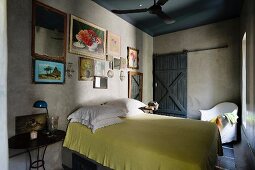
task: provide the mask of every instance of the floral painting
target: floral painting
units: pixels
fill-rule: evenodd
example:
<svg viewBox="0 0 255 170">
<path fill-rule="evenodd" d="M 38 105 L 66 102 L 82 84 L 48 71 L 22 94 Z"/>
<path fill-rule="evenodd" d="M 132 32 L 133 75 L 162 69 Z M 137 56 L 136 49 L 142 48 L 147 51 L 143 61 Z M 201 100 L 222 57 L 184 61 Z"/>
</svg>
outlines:
<svg viewBox="0 0 255 170">
<path fill-rule="evenodd" d="M 93 81 L 94 73 L 94 61 L 93 59 L 85 58 L 80 57 L 79 64 L 79 80 L 89 81 Z"/>
<path fill-rule="evenodd" d="M 107 54 L 116 56 L 120 56 L 121 43 L 120 36 L 119 36 L 108 31 L 107 34 Z"/>
<path fill-rule="evenodd" d="M 39 60 L 35 60 L 34 63 L 34 82 L 37 83 L 53 83 L 51 84 L 60 83 L 64 83 L 64 77 L 65 73 L 64 70 L 64 65 L 65 64 L 56 62 Z"/>
<path fill-rule="evenodd" d="M 128 57 L 127 55 L 128 63 L 128 68 L 138 69 L 139 67 L 138 62 L 139 64 L 139 57 L 138 59 L 139 50 L 135 49 L 136 48 L 127 47 L 127 51 Z"/>
<path fill-rule="evenodd" d="M 105 59 L 106 41 L 106 30 L 95 25 L 75 16 L 71 15 L 70 28 L 70 45 L 69 43 L 70 53 L 71 53 L 88 56 L 93 57 L 91 58 Z"/>
</svg>

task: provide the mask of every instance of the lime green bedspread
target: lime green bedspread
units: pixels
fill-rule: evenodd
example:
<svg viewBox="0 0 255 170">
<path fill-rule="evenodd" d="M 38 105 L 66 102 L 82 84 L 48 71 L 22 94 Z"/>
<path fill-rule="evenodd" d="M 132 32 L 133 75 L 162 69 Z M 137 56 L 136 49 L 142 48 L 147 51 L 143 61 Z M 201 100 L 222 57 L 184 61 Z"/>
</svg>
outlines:
<svg viewBox="0 0 255 170">
<path fill-rule="evenodd" d="M 220 148 L 219 143 L 218 129 L 213 123 L 186 119 L 180 119 L 171 117 L 145 114 L 145 115 L 134 116 L 131 118 L 125 118 L 123 123 L 110 126 L 97 130 L 94 134 L 85 126 L 78 123 L 70 123 L 68 127 L 66 137 L 63 146 L 78 152 L 83 155 L 98 162 L 103 165 L 118 170 L 196 170 L 213 169 L 216 162 L 218 148 Z"/>
</svg>

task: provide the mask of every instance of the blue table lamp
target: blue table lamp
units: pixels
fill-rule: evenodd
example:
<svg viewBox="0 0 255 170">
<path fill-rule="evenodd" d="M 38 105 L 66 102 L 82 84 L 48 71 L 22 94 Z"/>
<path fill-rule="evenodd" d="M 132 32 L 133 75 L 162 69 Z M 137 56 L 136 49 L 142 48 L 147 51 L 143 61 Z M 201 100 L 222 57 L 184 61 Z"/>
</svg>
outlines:
<svg viewBox="0 0 255 170">
<path fill-rule="evenodd" d="M 42 100 L 40 100 L 36 101 L 33 105 L 33 107 L 38 108 L 45 108 L 47 112 L 47 117 L 48 115 L 47 102 L 46 102 Z"/>
</svg>

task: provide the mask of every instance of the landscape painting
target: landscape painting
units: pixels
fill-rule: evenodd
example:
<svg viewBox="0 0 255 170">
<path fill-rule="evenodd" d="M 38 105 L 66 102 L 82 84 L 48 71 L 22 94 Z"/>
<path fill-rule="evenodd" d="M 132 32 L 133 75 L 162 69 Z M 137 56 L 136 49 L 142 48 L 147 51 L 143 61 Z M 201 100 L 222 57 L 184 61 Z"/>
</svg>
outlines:
<svg viewBox="0 0 255 170">
<path fill-rule="evenodd" d="M 65 67 L 63 63 L 54 62 L 50 61 L 36 60 L 34 62 L 34 82 L 36 83 L 40 83 L 57 84 L 63 84 L 65 79 L 65 70 L 64 66 Z"/>
<path fill-rule="evenodd" d="M 106 43 L 106 30 L 95 25 L 75 16 L 71 15 L 70 26 L 70 45 L 69 43 L 70 53 L 72 53 L 82 55 L 89 56 L 92 58 L 105 59 Z"/>
</svg>

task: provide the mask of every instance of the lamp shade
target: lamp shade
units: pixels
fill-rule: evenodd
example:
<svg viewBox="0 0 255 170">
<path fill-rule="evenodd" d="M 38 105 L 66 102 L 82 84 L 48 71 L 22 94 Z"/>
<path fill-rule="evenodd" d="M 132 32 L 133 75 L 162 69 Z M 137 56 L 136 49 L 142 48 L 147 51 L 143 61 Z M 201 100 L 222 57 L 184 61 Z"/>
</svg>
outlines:
<svg viewBox="0 0 255 170">
<path fill-rule="evenodd" d="M 39 100 L 37 101 L 33 104 L 33 107 L 38 108 L 47 108 L 47 103 L 45 101 Z"/>
</svg>

